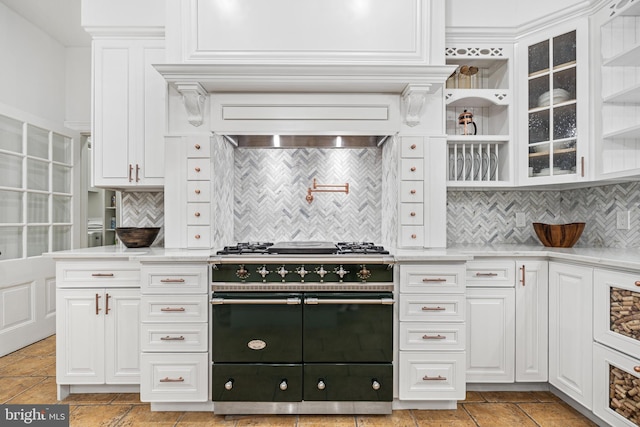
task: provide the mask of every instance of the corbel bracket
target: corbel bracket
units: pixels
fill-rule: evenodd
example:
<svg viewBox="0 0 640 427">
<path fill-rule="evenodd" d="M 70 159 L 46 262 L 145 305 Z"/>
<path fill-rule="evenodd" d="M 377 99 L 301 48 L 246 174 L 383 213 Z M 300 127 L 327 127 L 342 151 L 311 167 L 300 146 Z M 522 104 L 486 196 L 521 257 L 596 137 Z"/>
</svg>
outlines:
<svg viewBox="0 0 640 427">
<path fill-rule="evenodd" d="M 175 86 L 182 96 L 183 103 L 186 110 L 188 122 L 195 127 L 202 125 L 203 121 L 204 109 L 206 98 L 208 94 L 204 87 L 200 83 L 194 82 L 176 82 Z"/>
<path fill-rule="evenodd" d="M 404 120 L 407 125 L 413 127 L 420 124 L 422 112 L 423 112 L 426 101 L 426 97 L 429 93 L 431 88 L 431 84 L 411 85 L 412 84 L 406 86 L 402 94 L 402 99 L 404 107 Z"/>
</svg>

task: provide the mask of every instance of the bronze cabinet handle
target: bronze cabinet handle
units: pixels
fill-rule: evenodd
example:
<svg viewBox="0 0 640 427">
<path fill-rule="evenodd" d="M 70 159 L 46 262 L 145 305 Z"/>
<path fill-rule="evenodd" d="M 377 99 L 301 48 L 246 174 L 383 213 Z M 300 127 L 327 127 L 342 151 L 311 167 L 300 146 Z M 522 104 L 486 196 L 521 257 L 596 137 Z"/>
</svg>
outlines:
<svg viewBox="0 0 640 427">
<path fill-rule="evenodd" d="M 435 339 L 439 340 L 444 339 L 446 339 L 446 336 L 443 336 L 439 334 L 435 336 L 425 335 L 427 334 L 423 335 L 422 339 L 426 340 Z"/>
<path fill-rule="evenodd" d="M 447 308 L 439 307 L 427 307 L 425 306 L 420 309 L 423 311 L 445 311 L 446 309 Z"/>
<path fill-rule="evenodd" d="M 181 341 L 185 340 L 185 337 L 183 336 L 175 337 L 167 336 L 165 337 L 161 337 L 160 340 L 163 341 Z"/>
<path fill-rule="evenodd" d="M 108 315 L 110 310 L 109 305 L 109 300 L 111 297 L 107 292 L 106 294 L 105 311 L 105 315 Z"/>
<path fill-rule="evenodd" d="M 520 283 L 521 281 L 523 288 L 526 284 L 526 274 L 525 265 L 522 265 L 521 269 L 520 269 L 522 273 Z"/>
<path fill-rule="evenodd" d="M 416 239 L 417 237 L 417 235 L 416 234 L 412 234 L 411 237 L 412 239 Z"/>
<path fill-rule="evenodd" d="M 201 168 L 199 167 L 195 167 L 195 172 L 200 172 L 201 170 Z"/>
<path fill-rule="evenodd" d="M 415 212 L 411 212 L 410 215 L 410 216 L 415 217 L 416 215 L 416 213 Z"/>
<path fill-rule="evenodd" d="M 196 239 L 200 239 L 201 238 L 200 234 L 197 234 L 193 237 Z"/>
<path fill-rule="evenodd" d="M 99 298 L 101 297 L 97 292 L 95 295 L 95 314 L 98 315 L 99 315 L 99 311 L 101 310 L 99 307 Z"/>
<path fill-rule="evenodd" d="M 423 378 L 424 381 L 443 381 L 447 379 L 448 378 L 439 375 L 436 377 L 430 377 L 427 375 L 426 374 Z"/>
<path fill-rule="evenodd" d="M 640 281 L 636 281 L 635 284 L 635 286 L 640 287 Z"/>
<path fill-rule="evenodd" d="M 132 177 L 133 168 L 132 164 L 129 164 L 129 177 L 128 181 L 131 182 L 132 182 L 133 178 Z"/>
<path fill-rule="evenodd" d="M 92 273 L 92 277 L 114 277 L 114 274 L 112 273 Z"/>
<path fill-rule="evenodd" d="M 185 279 L 180 278 L 176 279 L 172 279 L 166 278 L 168 279 L 161 279 L 160 282 L 163 283 L 184 283 L 185 281 Z"/>
<path fill-rule="evenodd" d="M 496 273 L 483 273 L 477 272 L 476 275 L 478 277 L 493 277 L 499 275 Z"/>
<path fill-rule="evenodd" d="M 182 377 L 177 378 L 177 379 L 166 377 L 164 378 L 159 380 L 159 382 L 184 382 L 184 378 Z"/>
<path fill-rule="evenodd" d="M 423 278 L 422 281 L 425 282 L 445 282 L 448 280 L 444 278 Z"/>
<path fill-rule="evenodd" d="M 410 192 L 410 194 L 416 194 L 416 190 L 412 189 Z"/>
<path fill-rule="evenodd" d="M 140 181 L 139 176 L 140 168 L 139 164 L 136 164 L 136 182 L 139 182 Z"/>
<path fill-rule="evenodd" d="M 634 369 L 634 371 L 640 373 L 640 366 L 636 366 L 632 369 Z"/>
<path fill-rule="evenodd" d="M 160 311 L 163 312 L 184 312 L 187 310 L 183 307 L 175 308 L 169 307 L 165 307 L 167 308 L 161 308 Z"/>
<path fill-rule="evenodd" d="M 201 190 L 200 189 L 196 189 L 195 192 L 195 194 L 200 194 L 201 192 Z"/>
<path fill-rule="evenodd" d="M 194 215 L 196 217 L 200 217 L 201 213 L 200 215 L 200 212 L 195 212 Z"/>
<path fill-rule="evenodd" d="M 194 147 L 196 150 L 200 150 L 201 146 L 199 144 L 195 144 Z"/>
</svg>

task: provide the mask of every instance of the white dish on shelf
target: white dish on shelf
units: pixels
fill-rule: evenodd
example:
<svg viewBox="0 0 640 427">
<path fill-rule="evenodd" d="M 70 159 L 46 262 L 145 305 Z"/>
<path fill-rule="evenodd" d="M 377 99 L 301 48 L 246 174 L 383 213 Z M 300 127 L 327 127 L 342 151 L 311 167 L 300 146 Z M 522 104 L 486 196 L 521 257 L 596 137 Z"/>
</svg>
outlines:
<svg viewBox="0 0 640 427">
<path fill-rule="evenodd" d="M 563 89 L 559 88 L 553 90 L 553 101 L 554 105 L 568 100 L 570 96 L 569 92 Z M 539 96 L 538 101 L 538 107 L 546 107 L 550 105 L 550 92 L 548 91 Z"/>
</svg>

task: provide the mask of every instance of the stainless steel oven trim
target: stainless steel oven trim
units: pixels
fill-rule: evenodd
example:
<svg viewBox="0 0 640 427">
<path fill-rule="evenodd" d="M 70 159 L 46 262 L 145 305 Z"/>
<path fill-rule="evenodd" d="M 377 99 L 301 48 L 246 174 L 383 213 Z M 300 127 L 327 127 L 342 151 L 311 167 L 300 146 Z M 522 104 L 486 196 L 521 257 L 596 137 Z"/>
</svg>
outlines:
<svg viewBox="0 0 640 427">
<path fill-rule="evenodd" d="M 392 402 L 346 401 L 302 401 L 300 402 L 214 402 L 214 413 L 223 415 L 228 414 L 244 415 L 261 414 L 356 414 L 392 414 Z"/>
<path fill-rule="evenodd" d="M 344 299 L 321 299 L 309 297 L 304 299 L 304 304 L 311 305 L 336 304 L 356 304 L 379 305 L 393 305 L 395 301 L 391 298 L 369 299 L 346 298 Z"/>
</svg>

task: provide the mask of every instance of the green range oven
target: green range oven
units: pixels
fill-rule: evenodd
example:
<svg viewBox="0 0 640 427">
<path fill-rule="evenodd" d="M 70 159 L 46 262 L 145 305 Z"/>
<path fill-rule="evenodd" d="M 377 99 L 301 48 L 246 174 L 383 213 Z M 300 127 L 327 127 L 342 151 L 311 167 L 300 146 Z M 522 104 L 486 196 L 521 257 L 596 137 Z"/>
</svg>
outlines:
<svg viewBox="0 0 640 427">
<path fill-rule="evenodd" d="M 212 395 L 216 414 L 290 413 L 390 413 L 393 396 L 393 259 L 386 253 L 265 253 L 220 254 L 212 259 L 211 277 L 212 293 Z"/>
</svg>

